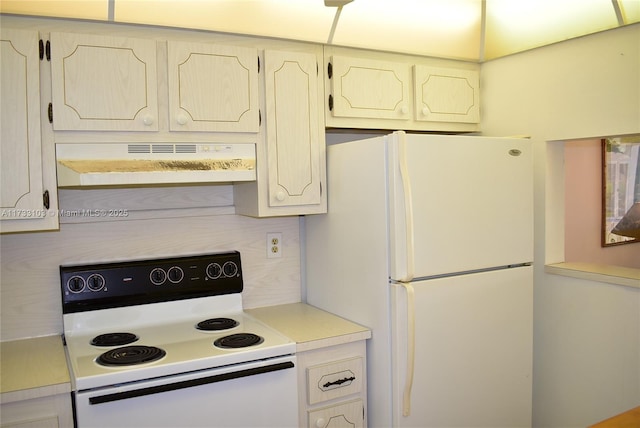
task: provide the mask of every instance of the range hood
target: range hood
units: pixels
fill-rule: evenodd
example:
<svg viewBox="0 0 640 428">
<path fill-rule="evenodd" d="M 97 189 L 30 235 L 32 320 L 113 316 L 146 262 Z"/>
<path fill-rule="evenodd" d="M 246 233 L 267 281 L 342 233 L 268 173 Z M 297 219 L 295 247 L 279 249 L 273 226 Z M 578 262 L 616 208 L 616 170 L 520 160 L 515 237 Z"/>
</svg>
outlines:
<svg viewBox="0 0 640 428">
<path fill-rule="evenodd" d="M 56 143 L 56 154 L 58 187 L 95 186 L 106 186 L 110 185 L 127 186 L 159 184 L 204 183 L 246 181 L 255 181 L 255 143 L 236 143 L 232 144 L 218 143 L 94 143 Z"/>
</svg>

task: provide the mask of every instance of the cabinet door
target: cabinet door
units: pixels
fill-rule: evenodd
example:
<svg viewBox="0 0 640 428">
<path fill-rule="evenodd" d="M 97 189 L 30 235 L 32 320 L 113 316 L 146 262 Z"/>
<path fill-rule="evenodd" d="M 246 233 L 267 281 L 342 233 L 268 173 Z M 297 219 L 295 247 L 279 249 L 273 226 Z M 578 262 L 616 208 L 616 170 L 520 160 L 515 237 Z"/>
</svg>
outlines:
<svg viewBox="0 0 640 428">
<path fill-rule="evenodd" d="M 266 137 L 268 165 L 268 203 L 270 207 L 309 205 L 320 205 L 323 199 L 321 168 L 324 168 L 324 146 L 320 140 L 321 134 L 319 121 L 317 75 L 317 64 L 315 55 L 303 53 L 293 53 L 278 51 L 265 51 L 266 129 Z"/>
<path fill-rule="evenodd" d="M 156 57 L 156 42 L 151 40 L 117 37 L 62 33 L 51 33 L 51 52 L 54 129 L 61 130 L 158 131 L 158 124 Z"/>
<path fill-rule="evenodd" d="M 2 29 L 0 44 L 0 62 L 2 66 L 0 90 L 0 110 L 2 126 L 0 128 L 0 198 L 2 213 L 0 220 L 22 219 L 31 220 L 46 216 L 46 210 L 43 204 L 42 150 L 40 122 L 40 100 L 39 55 L 38 50 L 39 38 L 37 32 Z"/>
<path fill-rule="evenodd" d="M 330 102 L 333 116 L 338 117 L 392 119 L 398 119 L 407 120 L 411 119 L 411 108 L 410 91 L 411 79 L 410 66 L 406 64 L 368 59 L 333 56 L 331 60 L 331 94 L 332 98 Z"/>
<path fill-rule="evenodd" d="M 364 418 L 363 411 L 363 401 L 358 399 L 353 401 L 309 412 L 309 427 L 320 428 L 354 428 L 363 427 Z"/>
<path fill-rule="evenodd" d="M 479 123 L 479 72 L 472 70 L 466 70 L 421 66 L 416 65 L 414 69 L 415 101 L 416 120 L 421 121 Z"/>
<path fill-rule="evenodd" d="M 257 49 L 209 44 L 169 42 L 168 49 L 170 131 L 205 131 L 258 132 L 259 127 L 258 86 L 258 58 Z"/>
</svg>

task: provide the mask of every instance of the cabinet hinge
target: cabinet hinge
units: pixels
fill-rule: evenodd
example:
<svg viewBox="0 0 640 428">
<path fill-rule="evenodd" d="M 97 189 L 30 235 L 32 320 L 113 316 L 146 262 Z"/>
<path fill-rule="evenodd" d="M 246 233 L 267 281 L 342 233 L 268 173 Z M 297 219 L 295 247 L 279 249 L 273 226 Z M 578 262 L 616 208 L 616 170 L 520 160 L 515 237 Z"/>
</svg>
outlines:
<svg viewBox="0 0 640 428">
<path fill-rule="evenodd" d="M 330 93 L 328 101 L 329 110 L 332 111 L 333 107 L 333 97 Z"/>
<path fill-rule="evenodd" d="M 50 41 L 47 40 L 46 43 L 41 39 L 39 41 L 39 56 L 40 60 L 42 60 L 46 57 L 47 61 L 50 61 L 51 58 Z"/>
<path fill-rule="evenodd" d="M 50 198 L 48 190 L 45 190 L 44 194 L 43 192 L 43 205 L 45 209 L 49 209 L 50 207 Z"/>
<path fill-rule="evenodd" d="M 333 72 L 332 67 L 332 63 L 329 62 L 328 65 L 327 70 L 329 79 L 333 78 L 332 77 Z"/>
<path fill-rule="evenodd" d="M 48 105 L 48 119 L 50 123 L 53 123 L 53 109 L 51 101 Z"/>
</svg>

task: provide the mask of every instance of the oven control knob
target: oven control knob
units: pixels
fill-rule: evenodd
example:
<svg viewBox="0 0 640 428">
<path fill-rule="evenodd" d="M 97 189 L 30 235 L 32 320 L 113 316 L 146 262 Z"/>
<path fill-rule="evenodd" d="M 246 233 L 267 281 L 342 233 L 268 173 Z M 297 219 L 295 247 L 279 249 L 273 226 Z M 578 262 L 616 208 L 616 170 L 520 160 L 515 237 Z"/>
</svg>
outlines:
<svg viewBox="0 0 640 428">
<path fill-rule="evenodd" d="M 238 272 L 238 268 L 237 266 L 234 262 L 230 261 L 226 261 L 222 267 L 225 277 L 235 277 Z"/>
<path fill-rule="evenodd" d="M 84 289 L 85 285 L 85 281 L 83 277 L 75 275 L 68 279 L 67 284 L 67 288 L 73 293 L 77 293 L 81 292 Z"/>
<path fill-rule="evenodd" d="M 105 280 L 103 276 L 99 274 L 91 274 L 87 279 L 87 284 L 88 288 L 92 291 L 98 291 L 102 290 L 105 286 Z"/>
<path fill-rule="evenodd" d="M 183 271 L 180 267 L 176 266 L 172 266 L 167 272 L 167 276 L 170 282 L 173 283 L 179 283 L 184 277 L 184 273 Z"/>
<path fill-rule="evenodd" d="M 155 268 L 151 271 L 150 275 L 150 279 L 151 281 L 154 285 L 162 285 L 165 281 L 167 277 L 166 273 L 163 269 L 159 268 Z"/>
<path fill-rule="evenodd" d="M 220 265 L 217 263 L 210 263 L 207 267 L 206 269 L 207 277 L 211 279 L 216 279 L 220 277 L 222 273 L 222 269 Z"/>
</svg>

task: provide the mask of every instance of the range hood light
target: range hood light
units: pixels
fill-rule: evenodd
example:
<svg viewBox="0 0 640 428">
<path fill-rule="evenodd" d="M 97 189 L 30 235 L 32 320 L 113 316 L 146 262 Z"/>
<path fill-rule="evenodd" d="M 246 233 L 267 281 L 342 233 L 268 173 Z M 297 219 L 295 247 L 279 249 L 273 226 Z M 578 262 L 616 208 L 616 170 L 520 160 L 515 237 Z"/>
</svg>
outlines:
<svg viewBox="0 0 640 428">
<path fill-rule="evenodd" d="M 256 181 L 256 170 L 255 144 L 251 143 L 192 143 L 131 144 L 123 143 L 57 143 L 56 151 L 58 187 L 93 186 L 107 186 L 111 185 L 128 186 L 159 184 L 202 183 Z"/>
</svg>

